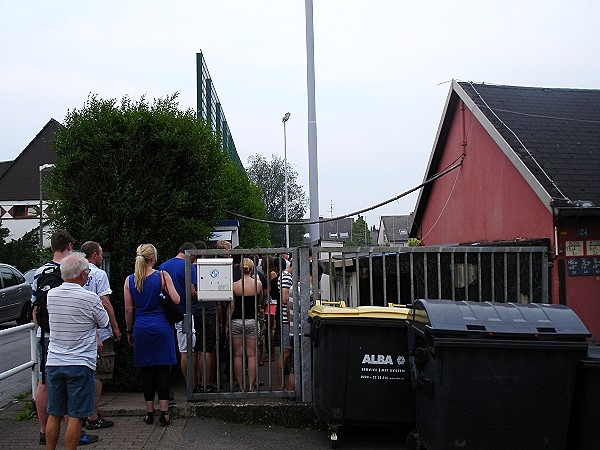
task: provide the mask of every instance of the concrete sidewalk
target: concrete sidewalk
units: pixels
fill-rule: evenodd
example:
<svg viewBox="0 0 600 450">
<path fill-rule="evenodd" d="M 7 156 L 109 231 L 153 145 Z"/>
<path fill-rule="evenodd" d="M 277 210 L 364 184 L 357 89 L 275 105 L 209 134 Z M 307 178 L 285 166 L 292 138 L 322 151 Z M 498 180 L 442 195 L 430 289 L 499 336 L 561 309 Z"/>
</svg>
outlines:
<svg viewBox="0 0 600 450">
<path fill-rule="evenodd" d="M 102 398 L 101 413 L 115 422 L 114 427 L 88 432 L 99 436 L 99 442 L 81 448 L 110 450 L 173 449 L 262 449 L 325 449 L 330 447 L 329 434 L 325 426 L 319 426 L 311 405 L 283 399 L 263 399 L 255 401 L 201 402 L 188 403 L 183 386 L 176 386 L 172 425 L 168 427 L 159 426 L 157 419 L 153 425 L 146 425 L 142 419 L 144 405 L 142 393 L 105 393 Z M 13 402 L 0 409 L 0 449 L 13 450 L 38 450 L 43 447 L 38 445 L 39 426 L 37 420 L 16 421 L 16 417 L 30 399 Z M 404 449 L 404 440 L 409 430 L 398 428 L 346 427 L 339 431 L 340 447 L 347 449 Z M 311 428 L 289 427 L 282 425 L 291 423 L 313 426 Z M 64 438 L 65 427 L 64 422 L 60 438 Z M 58 448 L 65 449 L 61 439 Z"/>
</svg>

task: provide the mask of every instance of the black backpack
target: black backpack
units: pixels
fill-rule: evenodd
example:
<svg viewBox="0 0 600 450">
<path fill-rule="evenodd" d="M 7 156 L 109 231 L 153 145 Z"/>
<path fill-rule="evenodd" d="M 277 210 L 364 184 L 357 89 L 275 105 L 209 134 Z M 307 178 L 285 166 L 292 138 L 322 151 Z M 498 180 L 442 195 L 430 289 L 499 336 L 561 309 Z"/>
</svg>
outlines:
<svg viewBox="0 0 600 450">
<path fill-rule="evenodd" d="M 52 266 L 45 267 L 38 277 L 37 279 L 36 300 L 34 306 L 36 306 L 36 320 L 41 329 L 45 333 L 50 333 L 49 322 L 49 318 L 47 306 L 47 294 L 50 289 L 60 286 L 63 282 L 61 275 L 60 268 L 58 264 L 53 263 Z"/>
</svg>

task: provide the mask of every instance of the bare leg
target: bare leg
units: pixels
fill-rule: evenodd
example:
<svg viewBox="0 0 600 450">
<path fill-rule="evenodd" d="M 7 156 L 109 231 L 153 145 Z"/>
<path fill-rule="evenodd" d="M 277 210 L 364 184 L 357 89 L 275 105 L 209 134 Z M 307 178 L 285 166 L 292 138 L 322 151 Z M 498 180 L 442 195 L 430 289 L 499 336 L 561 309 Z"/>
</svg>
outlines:
<svg viewBox="0 0 600 450">
<path fill-rule="evenodd" d="M 278 378 L 280 382 L 280 390 L 286 390 L 286 385 L 284 377 L 284 371 L 288 360 L 290 355 L 290 349 L 283 349 L 283 353 L 279 355 L 277 363 L 277 368 Z"/>
<path fill-rule="evenodd" d="M 187 387 L 187 352 L 182 352 L 180 353 L 181 361 L 181 370 Z M 192 387 L 194 387 L 193 383 L 193 379 L 192 382 Z"/>
<path fill-rule="evenodd" d="M 92 421 L 96 420 L 98 417 L 98 411 L 100 399 L 101 397 L 103 384 L 101 380 L 96 379 L 95 382 L 94 403 L 94 415 L 89 417 L 89 420 Z"/>
<path fill-rule="evenodd" d="M 47 420 L 45 425 L 46 439 L 46 449 L 54 450 L 56 448 L 57 444 L 60 434 L 60 423 L 63 418 L 59 416 L 47 415 Z"/>
<path fill-rule="evenodd" d="M 246 338 L 246 352 L 248 364 L 248 373 L 249 391 L 255 391 L 256 389 L 255 382 L 256 384 L 256 338 Z"/>
<path fill-rule="evenodd" d="M 40 426 L 40 433 L 46 433 L 46 424 L 48 420 L 47 406 L 48 398 L 47 386 L 39 382 L 37 387 L 36 394 L 36 407 L 38 418 Z"/>
<path fill-rule="evenodd" d="M 240 391 L 244 390 L 243 378 L 242 374 L 243 370 L 243 357 L 242 338 L 236 337 L 232 339 L 233 343 L 234 357 L 233 364 L 234 362 L 234 374 L 239 386 Z"/>
<path fill-rule="evenodd" d="M 198 352 L 198 376 L 198 383 L 200 386 L 204 386 L 204 357 L 206 357 L 206 386 L 209 387 L 214 384 L 215 358 L 215 354 L 213 352 L 207 353 Z"/>
<path fill-rule="evenodd" d="M 82 424 L 82 420 L 75 418 L 70 418 L 67 423 L 67 426 L 65 438 L 65 445 L 67 450 L 76 450 L 81 436 Z"/>
<path fill-rule="evenodd" d="M 166 400 L 159 400 L 159 406 L 161 411 L 168 411 L 169 405 L 169 401 L 168 399 Z"/>
</svg>

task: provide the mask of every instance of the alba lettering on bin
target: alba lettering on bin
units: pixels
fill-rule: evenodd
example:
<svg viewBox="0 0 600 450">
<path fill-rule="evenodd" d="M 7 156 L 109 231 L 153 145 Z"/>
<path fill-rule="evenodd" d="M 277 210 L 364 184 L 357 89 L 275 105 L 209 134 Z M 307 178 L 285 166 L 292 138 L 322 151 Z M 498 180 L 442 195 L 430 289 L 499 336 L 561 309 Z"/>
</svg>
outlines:
<svg viewBox="0 0 600 450">
<path fill-rule="evenodd" d="M 362 364 L 366 364 L 387 365 L 393 365 L 393 361 L 391 355 L 373 355 L 365 354 L 362 361 Z"/>
</svg>

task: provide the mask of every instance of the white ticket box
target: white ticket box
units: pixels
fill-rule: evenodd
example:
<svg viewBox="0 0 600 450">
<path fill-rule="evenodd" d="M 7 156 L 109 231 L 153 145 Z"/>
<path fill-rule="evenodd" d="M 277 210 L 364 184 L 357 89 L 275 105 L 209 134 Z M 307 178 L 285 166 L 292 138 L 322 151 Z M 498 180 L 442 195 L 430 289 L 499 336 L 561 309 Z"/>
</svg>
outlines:
<svg viewBox="0 0 600 450">
<path fill-rule="evenodd" d="M 208 258 L 204 259 L 197 259 L 196 263 L 197 267 L 197 293 L 199 301 L 229 301 L 233 300 L 233 260 L 230 258 Z"/>
</svg>

